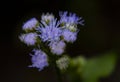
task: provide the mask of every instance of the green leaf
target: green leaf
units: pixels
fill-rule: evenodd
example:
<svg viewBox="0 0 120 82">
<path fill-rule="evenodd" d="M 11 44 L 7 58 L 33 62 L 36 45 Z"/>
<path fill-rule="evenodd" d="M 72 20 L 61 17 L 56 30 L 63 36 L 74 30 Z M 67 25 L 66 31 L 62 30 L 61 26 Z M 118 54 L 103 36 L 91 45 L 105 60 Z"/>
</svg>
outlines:
<svg viewBox="0 0 120 82">
<path fill-rule="evenodd" d="M 96 57 L 88 59 L 86 65 L 85 65 L 81 74 L 82 78 L 84 81 L 85 82 L 97 82 L 98 79 L 102 77 L 106 77 L 110 75 L 114 70 L 116 62 L 116 58 L 117 58 L 115 53 L 109 53 L 105 54 L 101 54 L 103 55 L 99 57 Z"/>
<path fill-rule="evenodd" d="M 80 56 L 82 55 L 78 56 L 74 58 L 70 58 L 70 61 L 69 66 L 66 72 L 67 76 L 69 81 L 67 82 L 81 82 L 80 73 L 82 72 L 83 68 L 84 67 L 86 63 L 86 58 L 85 60 L 84 56 Z"/>
</svg>

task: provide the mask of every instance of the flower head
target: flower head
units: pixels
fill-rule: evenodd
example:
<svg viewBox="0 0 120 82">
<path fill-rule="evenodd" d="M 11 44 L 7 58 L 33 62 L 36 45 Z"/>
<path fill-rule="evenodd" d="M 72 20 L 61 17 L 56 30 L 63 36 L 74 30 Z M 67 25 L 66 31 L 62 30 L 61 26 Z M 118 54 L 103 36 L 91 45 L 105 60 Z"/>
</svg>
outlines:
<svg viewBox="0 0 120 82">
<path fill-rule="evenodd" d="M 61 55 L 64 51 L 64 49 L 66 45 L 63 41 L 58 41 L 60 42 L 51 42 L 49 45 L 52 53 L 54 54 Z"/>
<path fill-rule="evenodd" d="M 49 65 L 48 63 L 48 59 L 46 54 L 42 51 L 37 49 L 32 50 L 34 51 L 34 55 L 30 55 L 32 56 L 31 61 L 32 61 L 32 65 L 28 66 L 31 67 L 35 67 L 39 69 L 40 72 L 44 67 L 45 67 Z"/>
<path fill-rule="evenodd" d="M 74 42 L 77 38 L 77 32 L 71 32 L 70 30 L 67 29 L 63 30 L 63 31 L 62 35 L 65 41 L 68 42 Z"/>
<path fill-rule="evenodd" d="M 57 20 L 52 20 L 48 26 L 44 21 L 43 25 L 44 23 L 43 27 L 42 25 L 37 29 L 40 33 L 40 35 L 39 35 L 43 42 L 47 41 L 50 42 L 59 41 L 60 39 L 61 33 L 61 29 L 59 27 L 59 22 L 58 24 Z"/>
<path fill-rule="evenodd" d="M 48 14 L 42 14 L 41 19 L 41 23 L 43 21 L 47 23 L 48 23 L 52 20 L 54 19 L 54 15 L 52 14 L 46 13 Z"/>
<path fill-rule="evenodd" d="M 56 62 L 57 65 L 61 71 L 64 70 L 66 70 L 67 69 L 69 65 L 70 59 L 68 56 L 64 55 L 63 57 L 59 58 Z"/>
<path fill-rule="evenodd" d="M 66 24 L 71 24 L 69 25 L 73 24 L 72 25 L 76 24 L 80 24 L 83 25 L 83 20 L 81 20 L 82 18 L 75 15 L 77 14 L 73 13 L 68 14 L 67 10 L 66 12 L 61 12 L 59 13 L 60 17 L 60 22 Z"/>
<path fill-rule="evenodd" d="M 71 31 L 77 31 L 77 24 L 84 25 L 83 21 L 84 22 L 85 21 L 81 19 L 83 18 L 77 16 L 75 13 L 69 13 L 69 15 L 67 11 L 65 12 L 61 12 L 59 13 L 60 17 L 60 21 L 62 28 L 66 28 L 70 30 Z"/>
<path fill-rule="evenodd" d="M 36 18 L 32 18 L 25 23 L 24 24 L 22 28 L 24 29 L 22 30 L 32 30 L 36 28 L 39 22 L 38 22 Z"/>
<path fill-rule="evenodd" d="M 28 45 L 35 45 L 36 41 L 37 35 L 36 33 L 26 33 L 28 34 L 23 34 L 19 37 L 21 41 Z"/>
</svg>

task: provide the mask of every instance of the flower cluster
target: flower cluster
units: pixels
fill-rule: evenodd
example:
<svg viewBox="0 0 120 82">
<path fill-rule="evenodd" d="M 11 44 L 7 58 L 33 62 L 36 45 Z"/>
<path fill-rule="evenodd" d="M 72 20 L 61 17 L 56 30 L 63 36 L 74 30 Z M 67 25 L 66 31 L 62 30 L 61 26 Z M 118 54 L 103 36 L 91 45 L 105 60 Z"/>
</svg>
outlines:
<svg viewBox="0 0 120 82">
<path fill-rule="evenodd" d="M 23 27 L 22 28 L 25 32 L 26 33 L 22 34 L 19 36 L 20 40 L 29 46 L 35 46 L 35 47 L 34 51 L 33 49 L 34 55 L 31 55 L 32 59 L 31 57 L 32 65 L 28 66 L 30 67 L 35 67 L 41 70 L 49 65 L 48 56 L 52 54 L 53 56 L 54 54 L 58 56 L 64 53 L 65 51 L 66 43 L 68 42 L 72 43 L 76 41 L 79 30 L 77 27 L 78 24 L 83 25 L 84 25 L 82 18 L 77 16 L 76 14 L 72 13 L 65 12 L 61 12 L 59 13 L 60 19 L 59 21 L 53 14 L 46 13 L 48 14 L 42 14 L 41 19 L 39 22 L 36 18 L 33 18 L 24 23 Z M 46 52 L 46 49 L 49 49 L 47 51 L 51 51 L 48 53 Z M 46 47 L 47 44 L 47 48 Z"/>
</svg>

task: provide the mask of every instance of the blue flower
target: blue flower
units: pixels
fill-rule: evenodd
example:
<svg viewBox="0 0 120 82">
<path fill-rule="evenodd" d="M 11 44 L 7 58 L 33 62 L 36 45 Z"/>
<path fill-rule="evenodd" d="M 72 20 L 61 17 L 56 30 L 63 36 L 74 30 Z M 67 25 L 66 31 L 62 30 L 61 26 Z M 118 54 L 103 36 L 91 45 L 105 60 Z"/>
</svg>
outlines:
<svg viewBox="0 0 120 82">
<path fill-rule="evenodd" d="M 84 20 L 82 20 L 82 18 L 75 15 L 77 14 L 73 13 L 69 13 L 69 15 L 67 11 L 65 12 L 61 12 L 59 13 L 60 17 L 60 22 L 64 24 L 67 24 L 74 25 L 78 24 L 85 25 L 83 24 Z"/>
<path fill-rule="evenodd" d="M 77 33 L 79 32 L 71 32 L 70 30 L 66 29 L 64 30 L 63 31 L 62 35 L 63 37 L 66 42 L 74 42 L 77 38 Z"/>
<path fill-rule="evenodd" d="M 61 55 L 64 51 L 66 44 L 65 45 L 64 41 L 60 41 L 56 42 L 51 42 L 49 45 L 52 53 L 57 55 Z"/>
<path fill-rule="evenodd" d="M 37 24 L 39 23 L 36 18 L 31 18 L 31 19 L 24 23 L 23 27 L 21 28 L 24 30 L 34 30 L 32 29 L 36 28 Z"/>
<path fill-rule="evenodd" d="M 60 39 L 61 33 L 62 32 L 60 27 L 59 29 L 59 21 L 58 23 L 56 19 L 52 20 L 49 24 L 48 26 L 45 22 L 41 23 L 44 25 L 42 25 L 36 30 L 41 33 L 40 34 L 39 36 L 43 42 L 47 42 L 45 41 L 50 42 L 59 41 Z"/>
<path fill-rule="evenodd" d="M 26 33 L 28 34 L 23 34 L 20 36 L 19 37 L 21 41 L 28 45 L 35 45 L 36 41 L 38 35 L 35 33 Z"/>
<path fill-rule="evenodd" d="M 36 49 L 33 50 L 34 54 L 35 55 L 29 54 L 32 56 L 31 61 L 32 61 L 32 65 L 28 66 L 31 67 L 35 67 L 39 69 L 40 72 L 43 68 L 48 66 L 49 64 L 48 65 L 48 60 L 47 56 L 43 51 Z"/>
</svg>

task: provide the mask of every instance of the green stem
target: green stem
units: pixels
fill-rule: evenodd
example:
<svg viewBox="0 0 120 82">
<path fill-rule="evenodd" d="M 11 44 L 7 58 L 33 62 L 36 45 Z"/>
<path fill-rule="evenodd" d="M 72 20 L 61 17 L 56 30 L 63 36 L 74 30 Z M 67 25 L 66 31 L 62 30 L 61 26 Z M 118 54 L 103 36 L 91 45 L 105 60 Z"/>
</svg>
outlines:
<svg viewBox="0 0 120 82">
<path fill-rule="evenodd" d="M 44 47 L 46 46 L 42 43 L 41 42 L 41 47 L 43 50 L 44 51 L 49 55 L 50 60 L 54 67 L 57 75 L 58 82 L 62 82 L 62 78 L 61 75 L 60 70 L 57 66 L 56 64 L 56 60 L 59 58 L 51 53 L 49 53 L 51 52 L 47 50 L 50 50 L 46 48 L 48 47 Z"/>
<path fill-rule="evenodd" d="M 61 72 L 60 71 L 55 62 L 55 68 L 57 76 L 58 82 L 62 82 Z"/>
</svg>

